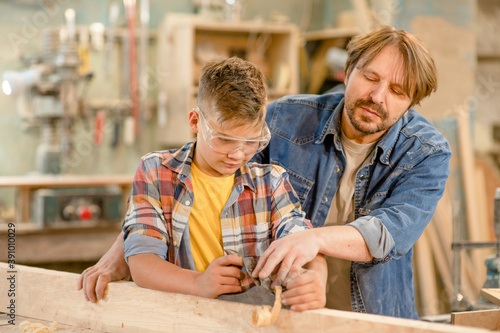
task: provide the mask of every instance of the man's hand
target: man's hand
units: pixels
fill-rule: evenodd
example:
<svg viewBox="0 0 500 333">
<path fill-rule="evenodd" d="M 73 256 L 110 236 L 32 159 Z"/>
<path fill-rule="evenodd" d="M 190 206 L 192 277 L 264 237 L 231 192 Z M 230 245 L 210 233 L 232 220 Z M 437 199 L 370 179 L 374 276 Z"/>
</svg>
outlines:
<svg viewBox="0 0 500 333">
<path fill-rule="evenodd" d="M 245 275 L 240 268 L 243 266 L 243 259 L 233 255 L 227 255 L 215 259 L 211 262 L 206 271 L 198 275 L 195 282 L 196 286 L 196 295 L 210 298 L 214 298 L 222 294 L 243 292 L 245 290 L 242 286 Z"/>
<path fill-rule="evenodd" d="M 273 285 L 278 285 L 284 282 L 292 266 L 301 267 L 315 258 L 318 253 L 320 248 L 319 243 L 315 236 L 315 229 L 311 229 L 292 234 L 272 242 L 268 248 L 260 258 L 256 267 L 252 273 L 253 276 L 263 279 L 269 276 L 279 264 L 279 269 Z"/>
<path fill-rule="evenodd" d="M 77 283 L 77 290 L 83 289 L 85 299 L 94 303 L 103 297 L 105 288 L 110 281 L 127 280 L 130 278 L 130 270 L 124 258 L 124 253 L 121 244 L 121 233 L 115 242 L 105 255 L 100 259 L 96 265 L 90 267 L 83 271 Z"/>
<path fill-rule="evenodd" d="M 290 306 L 291 311 L 301 311 L 322 308 L 326 305 L 326 279 L 318 271 L 300 268 L 296 266 L 293 266 L 289 273 L 287 279 L 283 282 L 287 289 L 282 295 L 282 304 Z"/>
</svg>

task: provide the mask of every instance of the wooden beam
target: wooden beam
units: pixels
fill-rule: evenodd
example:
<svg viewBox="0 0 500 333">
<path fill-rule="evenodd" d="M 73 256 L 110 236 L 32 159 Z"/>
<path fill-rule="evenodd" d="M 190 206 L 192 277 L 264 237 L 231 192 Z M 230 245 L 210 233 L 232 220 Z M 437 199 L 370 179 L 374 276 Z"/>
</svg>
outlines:
<svg viewBox="0 0 500 333">
<path fill-rule="evenodd" d="M 322 309 L 299 313 L 287 310 L 281 310 L 278 321 L 273 325 L 261 329 L 252 325 L 252 312 L 260 307 L 249 305 L 172 293 L 166 293 L 141 288 L 130 282 L 116 282 L 109 285 L 105 301 L 101 301 L 96 304 L 86 302 L 81 291 L 76 291 L 77 274 L 54 271 L 18 265 L 12 269 L 5 263 L 0 263 L 0 275 L 3 281 L 0 285 L 0 304 L 4 312 L 14 301 L 16 316 L 24 316 L 45 321 L 56 321 L 62 324 L 105 331 L 134 332 L 249 332 L 253 331 L 266 332 L 331 332 L 335 331 L 364 332 L 396 332 L 400 333 L 427 332 L 488 332 L 481 329 L 473 329 L 448 325 L 359 313 Z M 11 288 L 15 288 L 15 296 L 8 296 Z M 14 279 L 14 286 L 10 285 Z"/>
<path fill-rule="evenodd" d="M 495 309 L 493 310 L 474 311 L 451 313 L 451 323 L 455 325 L 468 326 L 470 327 L 483 328 L 491 330 L 500 330 L 500 310 Z"/>
<path fill-rule="evenodd" d="M 498 306 L 500 306 L 500 289 L 494 288 L 482 288 L 480 291 L 480 295 L 492 303 Z"/>
</svg>

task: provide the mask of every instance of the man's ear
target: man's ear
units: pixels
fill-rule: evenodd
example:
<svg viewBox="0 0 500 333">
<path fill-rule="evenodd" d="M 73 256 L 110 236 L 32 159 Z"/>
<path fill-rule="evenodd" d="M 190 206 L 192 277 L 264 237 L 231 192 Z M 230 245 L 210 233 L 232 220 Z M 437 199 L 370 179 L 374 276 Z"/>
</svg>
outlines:
<svg viewBox="0 0 500 333">
<path fill-rule="evenodd" d="M 191 109 L 188 115 L 188 120 L 190 128 L 193 133 L 197 133 L 199 132 L 198 128 L 198 124 L 200 120 L 199 116 L 195 110 Z"/>
</svg>

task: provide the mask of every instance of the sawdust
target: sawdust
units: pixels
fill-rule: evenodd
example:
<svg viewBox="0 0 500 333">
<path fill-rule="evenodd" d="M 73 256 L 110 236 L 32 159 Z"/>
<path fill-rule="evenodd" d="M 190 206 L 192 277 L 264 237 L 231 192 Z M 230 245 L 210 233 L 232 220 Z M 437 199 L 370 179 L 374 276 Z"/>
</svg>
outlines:
<svg viewBox="0 0 500 333">
<path fill-rule="evenodd" d="M 281 309 L 281 297 L 282 287 L 278 285 L 275 289 L 275 293 L 276 297 L 275 302 L 272 308 L 268 305 L 264 305 L 259 309 L 254 311 L 252 317 L 252 323 L 256 326 L 261 327 L 268 326 L 275 323 L 278 317 L 279 313 Z"/>
<path fill-rule="evenodd" d="M 57 331 L 58 326 L 57 322 L 53 321 L 49 327 L 48 327 L 40 323 L 32 323 L 28 321 L 23 321 L 20 325 L 21 330 L 22 328 L 22 333 L 53 333 L 51 332 Z"/>
</svg>

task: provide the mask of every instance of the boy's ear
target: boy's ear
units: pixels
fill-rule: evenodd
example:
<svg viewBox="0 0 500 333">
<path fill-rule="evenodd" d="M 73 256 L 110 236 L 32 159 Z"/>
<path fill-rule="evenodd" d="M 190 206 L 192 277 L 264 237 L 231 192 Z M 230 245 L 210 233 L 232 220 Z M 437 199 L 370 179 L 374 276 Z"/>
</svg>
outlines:
<svg viewBox="0 0 500 333">
<path fill-rule="evenodd" d="M 190 128 L 193 133 L 198 133 L 198 124 L 200 120 L 199 115 L 192 109 L 191 109 L 188 115 L 188 120 Z"/>
</svg>

